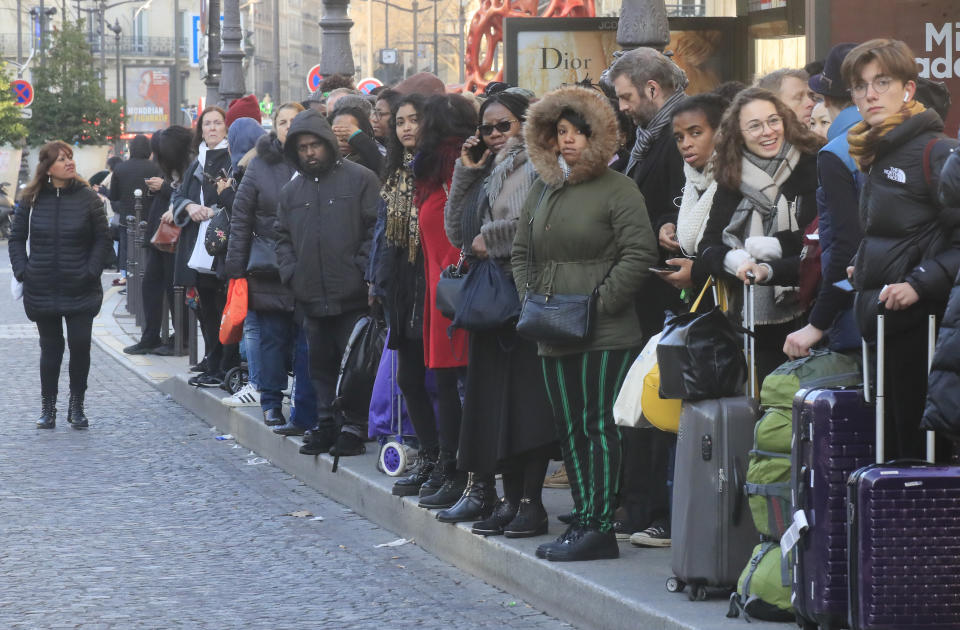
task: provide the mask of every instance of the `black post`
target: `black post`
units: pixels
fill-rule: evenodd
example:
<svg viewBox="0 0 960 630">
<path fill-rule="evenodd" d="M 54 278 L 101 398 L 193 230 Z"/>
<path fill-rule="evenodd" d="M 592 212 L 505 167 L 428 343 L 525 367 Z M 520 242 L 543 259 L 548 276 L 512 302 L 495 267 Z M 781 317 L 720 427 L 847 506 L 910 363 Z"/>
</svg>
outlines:
<svg viewBox="0 0 960 630">
<path fill-rule="evenodd" d="M 143 299 L 143 280 L 145 272 L 146 262 L 146 252 L 144 246 L 146 235 L 147 222 L 142 219 L 142 215 L 138 212 L 136 234 L 135 238 L 136 246 L 136 252 L 135 257 L 137 262 L 136 267 L 137 280 L 136 284 L 138 293 L 136 302 L 137 306 L 138 325 L 142 327 L 145 323 L 145 311 Z"/>
<path fill-rule="evenodd" d="M 170 306 L 166 290 L 164 290 L 162 300 L 161 340 L 162 345 L 168 345 L 170 341 Z"/>
<path fill-rule="evenodd" d="M 121 99 L 121 77 L 120 54 L 120 40 L 122 28 L 119 24 L 118 19 L 115 19 L 115 24 L 109 27 L 115 35 L 116 61 L 116 97 L 118 101 Z"/>
<path fill-rule="evenodd" d="M 185 288 L 182 286 L 174 286 L 173 292 L 174 296 L 174 301 L 173 310 L 175 335 L 174 354 L 177 356 L 185 356 L 188 352 L 188 339 L 189 335 L 186 324 L 187 318 L 184 311 L 187 307 L 185 303 Z"/>
<path fill-rule="evenodd" d="M 438 0 L 433 0 L 433 69 L 433 73 L 439 77 L 439 64 L 438 47 L 439 43 L 438 28 Z"/>
</svg>

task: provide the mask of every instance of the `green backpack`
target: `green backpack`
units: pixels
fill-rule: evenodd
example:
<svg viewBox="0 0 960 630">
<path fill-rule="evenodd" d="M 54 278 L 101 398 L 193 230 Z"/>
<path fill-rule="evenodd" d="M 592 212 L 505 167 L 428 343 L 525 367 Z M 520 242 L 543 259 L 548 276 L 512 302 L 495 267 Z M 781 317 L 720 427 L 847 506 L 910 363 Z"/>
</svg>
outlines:
<svg viewBox="0 0 960 630">
<path fill-rule="evenodd" d="M 781 547 L 776 542 L 763 542 L 754 548 L 751 559 L 740 575 L 736 591 L 731 596 L 727 617 L 737 617 L 742 613 L 747 622 L 752 618 L 769 621 L 794 621 L 796 617 L 791 602 L 791 588 L 790 563 L 784 561 L 781 555 Z"/>
<path fill-rule="evenodd" d="M 762 385 L 760 402 L 765 411 L 755 427 L 753 448 L 749 454 L 745 488 L 749 505 L 757 530 L 767 539 L 778 541 L 790 523 L 791 507 L 790 485 L 791 467 L 790 458 L 792 439 L 792 400 L 800 389 L 860 385 L 862 378 L 859 362 L 847 355 L 824 350 L 813 350 L 809 356 L 784 363 L 765 378 Z"/>
</svg>

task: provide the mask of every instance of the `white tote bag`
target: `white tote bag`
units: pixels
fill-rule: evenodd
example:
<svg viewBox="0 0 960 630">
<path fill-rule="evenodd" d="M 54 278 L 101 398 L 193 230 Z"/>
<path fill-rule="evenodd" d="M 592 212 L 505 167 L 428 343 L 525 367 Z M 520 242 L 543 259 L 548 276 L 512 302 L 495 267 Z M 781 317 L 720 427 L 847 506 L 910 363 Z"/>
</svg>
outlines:
<svg viewBox="0 0 960 630">
<path fill-rule="evenodd" d="M 658 333 L 649 340 L 640 354 L 635 360 L 625 377 L 623 385 L 616 399 L 613 410 L 614 418 L 617 425 L 626 427 L 641 428 L 654 428 L 642 416 L 642 410 L 641 403 L 644 383 L 644 379 L 657 363 L 657 354 L 656 349 L 662 334 Z"/>
<path fill-rule="evenodd" d="M 204 241 L 206 232 L 211 219 L 207 219 L 199 223 L 197 238 L 191 255 L 186 266 L 200 273 L 213 273 L 212 269 L 214 257 L 207 252 Z"/>
</svg>

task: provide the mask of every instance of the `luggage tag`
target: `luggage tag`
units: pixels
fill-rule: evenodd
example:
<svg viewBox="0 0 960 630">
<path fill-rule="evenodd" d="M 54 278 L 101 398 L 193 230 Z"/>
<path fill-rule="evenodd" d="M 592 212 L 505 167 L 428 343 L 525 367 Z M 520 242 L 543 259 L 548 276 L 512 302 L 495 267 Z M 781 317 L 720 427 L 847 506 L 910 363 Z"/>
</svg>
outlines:
<svg viewBox="0 0 960 630">
<path fill-rule="evenodd" d="M 790 552 L 797 544 L 801 536 L 806 532 L 809 527 L 805 514 L 803 510 L 797 510 L 793 516 L 793 522 L 791 525 L 781 537 L 781 556 L 786 559 Z"/>
</svg>

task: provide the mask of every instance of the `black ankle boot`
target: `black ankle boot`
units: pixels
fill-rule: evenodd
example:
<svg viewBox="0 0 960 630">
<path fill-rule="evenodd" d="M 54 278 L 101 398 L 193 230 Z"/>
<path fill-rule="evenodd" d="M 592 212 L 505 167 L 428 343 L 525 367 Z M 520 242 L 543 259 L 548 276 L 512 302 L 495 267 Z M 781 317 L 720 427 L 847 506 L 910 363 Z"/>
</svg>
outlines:
<svg viewBox="0 0 960 630">
<path fill-rule="evenodd" d="M 83 429 L 89 427 L 89 423 L 84 411 L 84 393 L 71 393 L 69 398 L 68 409 L 68 416 L 67 420 L 74 429 Z"/>
<path fill-rule="evenodd" d="M 582 528 L 573 532 L 567 538 L 546 551 L 545 558 L 551 561 L 584 561 L 604 559 L 614 559 L 619 557 L 619 549 L 614 531 L 602 532 L 594 528 Z"/>
<path fill-rule="evenodd" d="M 57 396 L 42 396 L 42 410 L 41 415 L 36 422 L 37 429 L 54 429 L 56 424 L 56 404 Z"/>
<path fill-rule="evenodd" d="M 418 506 L 429 509 L 439 509 L 452 507 L 463 494 L 466 486 L 467 473 L 456 470 L 456 460 L 440 461 L 443 473 L 443 485 L 433 494 L 421 497 Z"/>
<path fill-rule="evenodd" d="M 519 508 L 515 517 L 510 523 L 504 526 L 503 532 L 506 537 L 511 538 L 533 537 L 547 534 L 548 528 L 548 516 L 541 502 L 535 503 L 528 498 L 523 498 L 520 502 Z"/>
<path fill-rule="evenodd" d="M 422 486 L 426 483 L 429 478 L 434 471 L 437 463 L 437 456 L 435 451 L 433 453 L 421 451 L 409 475 L 399 478 L 395 483 L 392 490 L 393 496 L 411 496 L 418 495 Z"/>
<path fill-rule="evenodd" d="M 498 499 L 494 480 L 489 478 L 479 478 L 473 473 L 469 473 L 466 487 L 460 498 L 453 506 L 438 513 L 437 518 L 440 522 L 453 523 L 471 521 L 488 518 L 495 509 Z"/>
<path fill-rule="evenodd" d="M 509 502 L 506 497 L 502 497 L 498 502 L 491 516 L 481 521 L 474 523 L 471 530 L 475 534 L 485 536 L 502 535 L 504 526 L 510 523 L 516 515 L 518 510 L 517 504 Z"/>
</svg>

